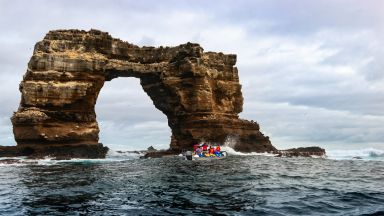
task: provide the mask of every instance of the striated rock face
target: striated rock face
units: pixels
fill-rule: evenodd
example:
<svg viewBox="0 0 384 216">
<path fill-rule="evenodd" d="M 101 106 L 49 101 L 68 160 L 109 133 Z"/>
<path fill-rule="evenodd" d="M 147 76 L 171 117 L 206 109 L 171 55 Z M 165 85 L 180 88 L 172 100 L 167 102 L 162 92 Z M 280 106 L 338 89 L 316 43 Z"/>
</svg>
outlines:
<svg viewBox="0 0 384 216">
<path fill-rule="evenodd" d="M 248 152 L 252 151 L 263 152 L 276 150 L 271 144 L 270 140 L 259 131 L 259 126 L 256 122 L 239 119 L 238 114 L 242 111 L 243 99 L 236 65 L 236 55 L 211 52 L 205 52 L 198 44 L 188 43 L 173 47 L 140 47 L 111 37 L 108 33 L 95 30 L 86 31 L 74 30 L 60 30 L 49 32 L 42 41 L 37 43 L 20 87 L 22 96 L 19 109 L 12 117 L 13 128 L 16 141 L 19 147 L 42 148 L 56 146 L 94 146 L 98 151 L 103 147 L 98 144 L 99 130 L 95 112 L 95 106 L 99 92 L 105 82 L 120 77 L 135 77 L 139 79 L 144 90 L 152 100 L 155 107 L 164 113 L 168 119 L 168 124 L 172 131 L 170 150 L 176 152 L 190 148 L 194 143 L 202 141 L 218 143 L 223 143 L 228 136 L 235 137 L 234 148 L 239 151 Z"/>
</svg>

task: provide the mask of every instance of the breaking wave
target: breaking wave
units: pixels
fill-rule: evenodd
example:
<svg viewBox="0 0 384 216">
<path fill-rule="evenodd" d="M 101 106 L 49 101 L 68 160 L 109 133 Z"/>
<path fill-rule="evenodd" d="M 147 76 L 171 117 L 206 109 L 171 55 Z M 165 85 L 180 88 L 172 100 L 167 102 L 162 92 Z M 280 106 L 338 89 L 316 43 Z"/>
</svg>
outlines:
<svg viewBox="0 0 384 216">
<path fill-rule="evenodd" d="M 118 151 L 110 149 L 107 154 L 106 159 L 112 159 L 117 160 L 122 159 L 120 160 L 133 159 L 137 159 L 144 155 L 145 153 L 142 151 Z"/>
<path fill-rule="evenodd" d="M 324 158 L 335 160 L 365 160 L 384 161 L 384 150 L 377 149 L 371 148 L 366 148 L 368 149 L 350 150 L 326 150 L 326 157 Z M 235 151 L 232 147 L 224 145 L 222 148 L 225 151 L 230 155 L 245 156 L 277 156 L 276 154 L 268 153 L 267 152 L 263 153 L 252 152 L 250 153 L 244 153 Z M 317 158 L 317 156 L 312 156 L 312 158 Z"/>
<path fill-rule="evenodd" d="M 377 149 L 371 148 L 367 148 L 367 149 L 347 150 L 327 150 L 327 155 L 329 159 L 342 160 L 360 159 L 365 160 L 373 160 L 384 161 L 384 150 Z"/>
<path fill-rule="evenodd" d="M 263 153 L 259 153 L 255 152 L 245 153 L 239 152 L 235 150 L 231 147 L 229 146 L 225 146 L 224 144 L 221 149 L 225 151 L 230 155 L 245 156 L 254 156 L 258 155 L 265 156 L 275 156 L 278 154 L 266 153 L 268 152 Z"/>
</svg>

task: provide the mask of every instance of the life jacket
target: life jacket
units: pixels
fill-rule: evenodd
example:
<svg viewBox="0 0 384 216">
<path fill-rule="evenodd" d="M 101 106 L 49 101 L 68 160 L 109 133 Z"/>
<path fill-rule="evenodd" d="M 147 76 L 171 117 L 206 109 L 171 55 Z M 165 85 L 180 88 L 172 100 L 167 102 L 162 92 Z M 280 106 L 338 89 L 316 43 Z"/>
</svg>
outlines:
<svg viewBox="0 0 384 216">
<path fill-rule="evenodd" d="M 214 148 L 210 148 L 209 151 L 210 154 L 214 154 Z"/>
<path fill-rule="evenodd" d="M 217 146 L 216 149 L 216 151 L 220 152 L 221 150 L 220 146 Z"/>
<path fill-rule="evenodd" d="M 205 143 L 203 146 L 203 151 L 207 151 L 207 147 L 208 147 Z"/>
</svg>

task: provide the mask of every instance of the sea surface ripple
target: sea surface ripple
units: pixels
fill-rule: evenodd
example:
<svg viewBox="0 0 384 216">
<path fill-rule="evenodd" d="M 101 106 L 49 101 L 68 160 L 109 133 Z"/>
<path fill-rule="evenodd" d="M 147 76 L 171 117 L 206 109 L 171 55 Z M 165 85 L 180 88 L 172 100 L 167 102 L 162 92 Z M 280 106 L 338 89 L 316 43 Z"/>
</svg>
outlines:
<svg viewBox="0 0 384 216">
<path fill-rule="evenodd" d="M 279 158 L 263 156 L 230 156 L 224 160 L 202 161 L 186 161 L 179 158 L 141 159 L 132 157 L 125 160 L 84 160 L 60 161 L 23 165 L 13 164 L 0 166 L 0 215 L 172 215 L 176 214 L 181 215 L 384 215 L 384 161 L 337 160 L 306 158 Z"/>
</svg>

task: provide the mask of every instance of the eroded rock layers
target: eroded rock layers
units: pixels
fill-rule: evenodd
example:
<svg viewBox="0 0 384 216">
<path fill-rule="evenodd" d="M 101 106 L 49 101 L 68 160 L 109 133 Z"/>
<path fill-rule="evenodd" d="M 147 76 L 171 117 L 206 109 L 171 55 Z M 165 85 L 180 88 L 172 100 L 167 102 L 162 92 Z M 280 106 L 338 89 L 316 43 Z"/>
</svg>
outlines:
<svg viewBox="0 0 384 216">
<path fill-rule="evenodd" d="M 118 77 L 138 77 L 144 90 L 152 100 L 155 107 L 164 113 L 168 118 L 168 124 L 172 131 L 170 149 L 175 152 L 190 148 L 194 143 L 202 141 L 217 143 L 223 143 L 229 136 L 234 142 L 234 149 L 245 152 L 255 151 L 260 152 L 276 150 L 268 139 L 259 130 L 259 125 L 255 122 L 240 119 L 238 115 L 242 110 L 243 100 L 236 64 L 236 55 L 211 52 L 205 52 L 198 44 L 188 43 L 173 47 L 140 47 L 111 37 L 108 33 L 95 30 L 86 31 L 76 30 L 52 30 L 36 45 L 20 88 L 22 96 L 19 109 L 12 117 L 13 128 L 16 141 L 19 147 L 41 148 L 57 146 L 99 146 L 98 141 L 99 127 L 96 119 L 95 106 L 99 92 L 105 82 Z"/>
</svg>

